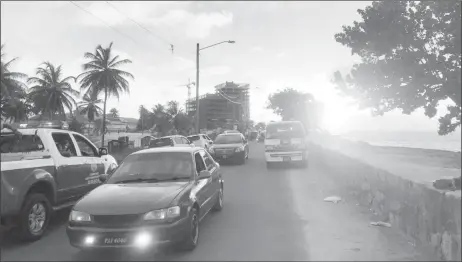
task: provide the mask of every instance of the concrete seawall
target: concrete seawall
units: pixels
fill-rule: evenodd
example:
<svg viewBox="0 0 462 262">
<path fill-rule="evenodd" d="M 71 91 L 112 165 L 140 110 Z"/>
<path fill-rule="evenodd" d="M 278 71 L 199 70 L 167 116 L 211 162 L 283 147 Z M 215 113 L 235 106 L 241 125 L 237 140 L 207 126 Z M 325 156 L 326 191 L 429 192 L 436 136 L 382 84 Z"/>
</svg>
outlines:
<svg viewBox="0 0 462 262">
<path fill-rule="evenodd" d="M 434 254 L 443 260 L 454 261 L 461 261 L 461 202 L 460 191 L 450 193 L 439 191 L 431 187 L 431 181 L 412 179 L 412 174 L 406 176 L 402 175 L 407 172 L 422 173 L 427 180 L 432 176 L 427 172 L 441 172 L 433 176 L 451 176 L 460 175 L 460 170 L 431 169 L 426 171 L 408 167 L 385 158 L 375 157 L 379 162 L 368 161 L 375 158 L 370 152 L 362 158 L 357 147 L 354 151 L 349 147 L 338 143 L 317 138 L 313 150 L 322 160 L 326 168 L 336 175 L 337 182 L 343 184 L 345 191 L 342 193 L 351 195 L 359 204 L 369 207 L 383 222 L 387 222 L 409 237 L 416 245 L 431 248 Z M 386 167 L 388 162 L 388 166 L 399 166 L 400 170 Z M 414 174 L 416 178 L 420 174 Z"/>
</svg>

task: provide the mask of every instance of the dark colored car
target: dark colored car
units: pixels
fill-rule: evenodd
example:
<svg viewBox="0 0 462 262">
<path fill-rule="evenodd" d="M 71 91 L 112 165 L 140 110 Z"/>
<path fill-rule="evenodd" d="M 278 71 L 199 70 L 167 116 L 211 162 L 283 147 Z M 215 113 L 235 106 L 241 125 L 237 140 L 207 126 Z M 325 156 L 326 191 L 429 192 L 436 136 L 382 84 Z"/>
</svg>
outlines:
<svg viewBox="0 0 462 262">
<path fill-rule="evenodd" d="M 227 134 L 222 134 L 218 135 L 214 142 L 213 146 L 209 148 L 209 152 L 211 153 L 215 160 L 220 161 L 225 161 L 229 160 L 232 161 L 236 161 L 240 164 L 244 164 L 249 155 L 249 146 L 247 141 L 245 137 L 240 133 L 229 133 Z"/>
<path fill-rule="evenodd" d="M 219 164 L 202 148 L 180 147 L 163 147 L 142 150 L 131 154 L 124 161 L 111 175 L 100 176 L 105 183 L 88 194 L 77 202 L 70 214 L 67 234 L 71 245 L 84 250 L 107 247 L 119 247 L 148 248 L 158 244 L 171 243 L 183 249 L 190 250 L 194 249 L 198 242 L 199 232 L 199 221 L 212 209 L 218 211 L 223 208 L 223 190 L 224 182 Z"/>
</svg>

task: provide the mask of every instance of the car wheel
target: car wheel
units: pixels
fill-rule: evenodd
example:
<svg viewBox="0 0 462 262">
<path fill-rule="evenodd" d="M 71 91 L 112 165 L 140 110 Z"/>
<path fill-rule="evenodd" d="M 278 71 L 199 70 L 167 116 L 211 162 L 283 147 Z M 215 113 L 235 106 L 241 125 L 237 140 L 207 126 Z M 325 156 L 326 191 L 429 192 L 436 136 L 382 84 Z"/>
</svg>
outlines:
<svg viewBox="0 0 462 262">
<path fill-rule="evenodd" d="M 217 200 L 213 208 L 214 211 L 221 211 L 223 208 L 223 188 L 221 185 L 218 195 Z"/>
<path fill-rule="evenodd" d="M 189 221 L 189 231 L 187 234 L 186 238 L 180 247 L 184 250 L 189 251 L 194 250 L 197 245 L 199 237 L 199 213 L 197 209 L 195 208 L 191 209 L 191 213 Z"/>
<path fill-rule="evenodd" d="M 21 240 L 30 241 L 35 241 L 41 238 L 44 234 L 48 226 L 50 220 L 51 212 L 51 205 L 48 199 L 45 195 L 41 194 L 34 193 L 27 196 L 22 209 L 20 213 L 20 224 L 18 229 L 19 236 Z"/>
</svg>

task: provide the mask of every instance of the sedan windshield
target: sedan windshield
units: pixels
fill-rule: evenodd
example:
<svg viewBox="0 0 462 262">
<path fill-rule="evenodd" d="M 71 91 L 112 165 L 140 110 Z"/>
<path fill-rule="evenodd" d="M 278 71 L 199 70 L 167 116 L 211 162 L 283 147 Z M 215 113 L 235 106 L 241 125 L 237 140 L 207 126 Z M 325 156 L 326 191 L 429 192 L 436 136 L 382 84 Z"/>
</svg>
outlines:
<svg viewBox="0 0 462 262">
<path fill-rule="evenodd" d="M 154 153 L 149 153 L 135 154 L 128 156 L 114 173 L 108 180 L 108 183 L 141 182 L 152 182 L 173 180 L 180 179 L 190 179 L 193 174 L 193 165 L 191 153 L 181 152 L 156 152 Z"/>
<path fill-rule="evenodd" d="M 217 144 L 238 144 L 242 143 L 242 139 L 240 135 L 219 135 L 216 139 L 214 143 Z"/>
</svg>

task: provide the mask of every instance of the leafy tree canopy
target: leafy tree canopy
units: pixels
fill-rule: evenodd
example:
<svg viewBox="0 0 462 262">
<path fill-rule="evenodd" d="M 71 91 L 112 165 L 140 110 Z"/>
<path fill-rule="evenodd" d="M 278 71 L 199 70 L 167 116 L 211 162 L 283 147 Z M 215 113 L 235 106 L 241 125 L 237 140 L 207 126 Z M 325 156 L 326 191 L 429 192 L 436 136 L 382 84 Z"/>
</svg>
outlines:
<svg viewBox="0 0 462 262">
<path fill-rule="evenodd" d="M 319 126 L 320 108 L 320 104 L 315 100 L 313 95 L 308 93 L 304 93 L 291 88 L 287 88 L 282 91 L 273 94 L 269 96 L 269 103 L 267 107 L 268 109 L 272 109 L 274 113 L 282 117 L 282 121 L 292 120 L 296 120 L 300 121 L 304 124 L 306 128 L 310 128 Z"/>
<path fill-rule="evenodd" d="M 353 26 L 343 26 L 342 32 L 335 35 L 336 41 L 351 49 L 352 54 L 358 55 L 361 59 L 361 63 L 354 65 L 350 73 L 345 78 L 338 71 L 334 75 L 334 80 L 337 84 L 338 89 L 346 95 L 357 99 L 361 109 L 370 108 L 374 115 L 381 115 L 395 109 L 399 109 L 405 114 L 411 114 L 415 109 L 424 107 L 426 116 L 433 118 L 437 112 L 437 106 L 440 101 L 448 99 L 452 100 L 453 105 L 448 106 L 448 113 L 439 119 L 439 134 L 443 135 L 453 132 L 461 123 L 461 1 L 445 1 L 376 1 L 363 10 L 358 9 L 363 21 L 354 21 Z"/>
</svg>

